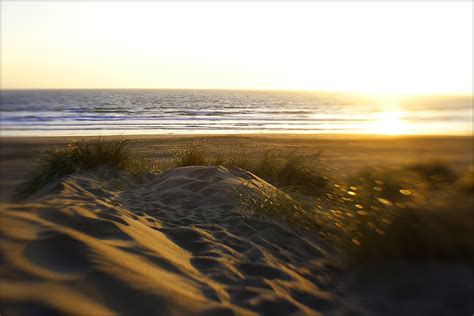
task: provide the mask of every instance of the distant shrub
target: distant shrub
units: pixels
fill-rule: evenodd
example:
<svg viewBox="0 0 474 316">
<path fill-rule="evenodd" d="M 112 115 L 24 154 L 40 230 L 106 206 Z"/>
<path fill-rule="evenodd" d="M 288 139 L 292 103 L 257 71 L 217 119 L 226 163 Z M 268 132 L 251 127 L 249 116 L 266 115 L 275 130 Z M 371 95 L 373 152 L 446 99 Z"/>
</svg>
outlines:
<svg viewBox="0 0 474 316">
<path fill-rule="evenodd" d="M 157 172 L 159 167 L 154 163 L 148 160 L 140 158 L 132 158 L 127 146 L 129 141 L 123 138 L 111 140 L 96 139 L 89 141 L 74 142 L 63 148 L 52 149 L 46 152 L 42 158 L 39 168 L 29 173 L 26 180 L 19 188 L 17 192 L 17 197 L 22 198 L 30 195 L 38 190 L 38 189 L 52 181 L 77 171 L 90 170 L 102 166 L 106 166 L 110 168 L 127 172 L 133 175 L 137 175 L 144 172 Z"/>
</svg>

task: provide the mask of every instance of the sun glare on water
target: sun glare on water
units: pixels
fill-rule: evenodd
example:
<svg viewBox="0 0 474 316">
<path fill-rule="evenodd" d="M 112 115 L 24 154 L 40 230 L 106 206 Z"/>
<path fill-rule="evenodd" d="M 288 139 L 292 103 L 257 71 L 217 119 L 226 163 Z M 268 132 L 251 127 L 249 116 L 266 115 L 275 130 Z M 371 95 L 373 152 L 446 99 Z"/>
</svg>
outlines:
<svg viewBox="0 0 474 316">
<path fill-rule="evenodd" d="M 408 132 L 408 127 L 407 123 L 403 119 L 403 112 L 399 111 L 387 111 L 385 112 L 380 112 L 375 115 L 375 119 L 372 130 L 373 134 L 394 135 L 399 135 L 404 134 Z"/>
</svg>

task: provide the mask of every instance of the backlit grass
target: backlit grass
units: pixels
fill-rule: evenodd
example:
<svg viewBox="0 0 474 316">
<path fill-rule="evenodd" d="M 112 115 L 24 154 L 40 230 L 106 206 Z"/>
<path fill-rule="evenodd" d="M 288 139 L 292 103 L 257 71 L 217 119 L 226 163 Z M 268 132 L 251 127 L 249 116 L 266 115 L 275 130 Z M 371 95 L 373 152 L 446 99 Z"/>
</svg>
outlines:
<svg viewBox="0 0 474 316">
<path fill-rule="evenodd" d="M 132 156 L 128 148 L 128 140 L 122 138 L 109 140 L 96 139 L 89 141 L 72 142 L 65 147 L 53 149 L 48 151 L 43 154 L 39 167 L 29 173 L 26 180 L 19 188 L 17 192 L 17 198 L 23 198 L 32 194 L 45 185 L 53 181 L 75 172 L 94 169 L 101 166 L 109 167 L 109 168 L 126 172 L 132 175 L 138 175 L 147 172 L 156 172 L 160 169 L 156 163 L 148 159 Z"/>
<path fill-rule="evenodd" d="M 293 188 L 307 193 L 314 192 L 326 186 L 328 178 L 321 175 L 315 167 L 319 165 L 319 159 L 316 157 L 312 163 L 313 168 L 309 167 L 295 152 L 290 153 L 286 156 L 282 157 L 271 151 L 267 151 L 261 157 L 250 158 L 243 155 L 237 157 L 219 154 L 215 154 L 201 146 L 197 145 L 193 145 L 177 152 L 174 159 L 174 165 L 177 167 L 201 165 L 222 165 L 228 167 L 238 167 L 249 171 L 270 183 L 278 187 Z"/>
<path fill-rule="evenodd" d="M 332 193 L 331 208 L 325 220 L 327 231 L 327 237 L 342 249 L 348 264 L 357 264 L 398 260 L 421 261 L 467 261 L 474 262 L 474 200 L 472 192 L 472 171 L 470 181 L 463 175 L 458 175 L 446 164 L 442 165 L 438 162 L 419 162 L 414 169 L 412 165 L 401 168 L 374 168 L 363 170 L 349 180 L 347 184 L 337 184 Z"/>
</svg>

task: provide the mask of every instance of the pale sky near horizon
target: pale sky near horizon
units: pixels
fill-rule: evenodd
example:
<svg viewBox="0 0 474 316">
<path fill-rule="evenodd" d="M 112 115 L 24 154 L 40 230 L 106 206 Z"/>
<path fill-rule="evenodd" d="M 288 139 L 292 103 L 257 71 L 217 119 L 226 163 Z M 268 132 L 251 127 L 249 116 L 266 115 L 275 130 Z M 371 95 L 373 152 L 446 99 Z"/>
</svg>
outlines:
<svg viewBox="0 0 474 316">
<path fill-rule="evenodd" d="M 430 94 L 472 94 L 472 2 L 396 3 L 330 3 L 326 2 L 230 3 L 15 3 L 2 3 L 2 89 L 21 88 L 183 88 L 323 90 L 405 94 L 413 93 Z"/>
</svg>

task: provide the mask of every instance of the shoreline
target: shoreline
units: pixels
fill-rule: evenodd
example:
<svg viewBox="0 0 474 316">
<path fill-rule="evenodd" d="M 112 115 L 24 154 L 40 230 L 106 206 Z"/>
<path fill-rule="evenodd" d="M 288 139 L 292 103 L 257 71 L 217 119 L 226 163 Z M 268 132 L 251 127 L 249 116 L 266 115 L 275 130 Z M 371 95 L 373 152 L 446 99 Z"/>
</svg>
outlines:
<svg viewBox="0 0 474 316">
<path fill-rule="evenodd" d="M 395 139 L 414 139 L 418 138 L 427 139 L 437 139 L 454 138 L 458 139 L 465 138 L 474 138 L 474 135 L 464 134 L 378 134 L 350 133 L 346 134 L 340 133 L 228 133 L 222 134 L 206 133 L 190 134 L 125 134 L 103 135 L 57 135 L 46 136 L 42 135 L 22 136 L 6 136 L 0 135 L 0 142 L 8 142 L 32 140 L 66 140 L 79 138 L 83 139 L 104 138 L 114 138 L 121 137 L 133 139 L 148 138 L 187 138 L 191 137 L 200 138 L 214 138 L 233 137 L 254 138 L 258 137 L 265 138 L 292 138 L 335 139 Z"/>
</svg>

